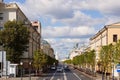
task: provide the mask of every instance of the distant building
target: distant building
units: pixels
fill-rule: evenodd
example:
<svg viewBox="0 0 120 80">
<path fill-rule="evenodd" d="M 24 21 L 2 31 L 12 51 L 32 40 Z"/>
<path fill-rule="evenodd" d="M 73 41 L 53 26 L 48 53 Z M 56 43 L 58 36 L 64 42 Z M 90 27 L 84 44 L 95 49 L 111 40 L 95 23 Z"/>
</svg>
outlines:
<svg viewBox="0 0 120 80">
<path fill-rule="evenodd" d="M 56 51 L 55 56 L 56 60 L 59 60 L 59 56 L 57 52 Z"/>
<path fill-rule="evenodd" d="M 45 40 L 42 40 L 41 43 L 41 48 L 45 54 L 53 58 L 55 58 L 54 50 L 53 49 L 49 43 Z"/>
<path fill-rule="evenodd" d="M 69 56 L 69 60 L 70 58 L 71 60 L 76 56 L 80 55 L 81 53 L 80 49 L 74 49 L 70 52 Z"/>
</svg>

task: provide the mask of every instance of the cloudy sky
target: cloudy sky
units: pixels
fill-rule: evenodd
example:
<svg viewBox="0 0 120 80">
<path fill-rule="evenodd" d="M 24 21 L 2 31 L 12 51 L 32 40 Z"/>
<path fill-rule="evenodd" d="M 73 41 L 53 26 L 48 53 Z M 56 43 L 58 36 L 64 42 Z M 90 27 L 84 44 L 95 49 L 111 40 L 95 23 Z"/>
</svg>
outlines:
<svg viewBox="0 0 120 80">
<path fill-rule="evenodd" d="M 81 45 L 85 44 L 87 45 L 89 42 L 89 38 L 96 34 L 100 29 L 104 27 L 104 25 L 115 23 L 120 21 L 120 0 L 5 0 L 3 1 L 7 3 L 12 2 L 16 2 L 28 18 L 32 21 L 37 20 L 41 22 L 42 26 L 42 38 L 48 41 L 57 53 L 59 54 L 60 58 L 64 58 L 69 56 L 68 55 L 70 51 L 75 45 L 77 43 L 79 43 L 79 46 L 83 46 Z"/>
</svg>

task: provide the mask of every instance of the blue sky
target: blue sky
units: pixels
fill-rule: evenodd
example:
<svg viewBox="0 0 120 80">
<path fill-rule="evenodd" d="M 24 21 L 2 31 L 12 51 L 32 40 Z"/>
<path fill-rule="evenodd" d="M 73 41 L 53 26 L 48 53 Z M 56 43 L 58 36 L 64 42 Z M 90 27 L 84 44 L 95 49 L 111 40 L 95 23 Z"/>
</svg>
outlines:
<svg viewBox="0 0 120 80">
<path fill-rule="evenodd" d="M 42 26 L 42 38 L 48 41 L 54 49 L 59 55 L 62 59 L 66 57 L 68 57 L 70 51 L 72 50 L 76 43 L 79 43 L 79 46 L 81 46 L 84 44 L 88 45 L 90 37 L 91 37 L 97 33 L 100 29 L 104 27 L 104 25 L 115 23 L 120 21 L 120 14 L 118 14 L 120 10 L 120 4 L 119 6 L 120 1 L 118 0 L 5 0 L 3 1 L 7 3 L 12 2 L 16 2 L 28 18 L 32 21 L 37 20 L 41 22 Z"/>
</svg>

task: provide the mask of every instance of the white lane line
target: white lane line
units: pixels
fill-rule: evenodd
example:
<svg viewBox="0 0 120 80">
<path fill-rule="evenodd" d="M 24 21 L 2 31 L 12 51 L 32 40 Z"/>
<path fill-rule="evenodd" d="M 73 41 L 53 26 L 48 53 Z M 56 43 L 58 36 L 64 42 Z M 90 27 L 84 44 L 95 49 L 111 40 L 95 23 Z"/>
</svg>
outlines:
<svg viewBox="0 0 120 80">
<path fill-rule="evenodd" d="M 51 78 L 50 80 L 54 80 L 53 79 L 56 73 L 56 70 L 55 72 Z"/>
<path fill-rule="evenodd" d="M 64 80 L 68 80 L 67 79 L 65 72 L 63 71 L 64 76 Z"/>
<path fill-rule="evenodd" d="M 81 80 L 79 76 L 75 73 L 72 73 L 80 80 Z"/>
</svg>

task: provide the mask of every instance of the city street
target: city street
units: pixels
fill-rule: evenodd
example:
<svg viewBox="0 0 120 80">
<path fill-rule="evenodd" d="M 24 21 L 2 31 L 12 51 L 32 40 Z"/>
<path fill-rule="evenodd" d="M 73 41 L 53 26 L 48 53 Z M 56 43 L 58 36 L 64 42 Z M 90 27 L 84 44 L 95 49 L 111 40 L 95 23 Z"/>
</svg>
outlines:
<svg viewBox="0 0 120 80">
<path fill-rule="evenodd" d="M 61 72 L 56 71 L 58 70 L 53 70 L 49 72 L 51 73 L 46 74 L 42 77 L 39 78 L 39 80 L 93 80 L 93 79 L 86 76 L 81 73 L 77 70 L 75 69 L 76 70 L 69 68 L 71 69 L 66 69 Z"/>
<path fill-rule="evenodd" d="M 120 7 L 120 0 L 0 0 L 0 80 L 120 80 L 120 13 L 119 15 Z"/>
</svg>

